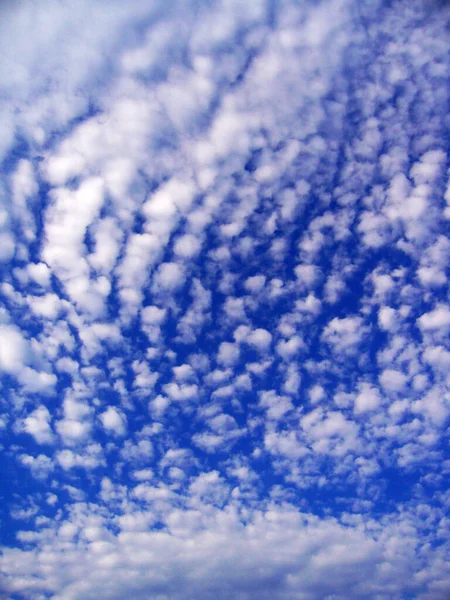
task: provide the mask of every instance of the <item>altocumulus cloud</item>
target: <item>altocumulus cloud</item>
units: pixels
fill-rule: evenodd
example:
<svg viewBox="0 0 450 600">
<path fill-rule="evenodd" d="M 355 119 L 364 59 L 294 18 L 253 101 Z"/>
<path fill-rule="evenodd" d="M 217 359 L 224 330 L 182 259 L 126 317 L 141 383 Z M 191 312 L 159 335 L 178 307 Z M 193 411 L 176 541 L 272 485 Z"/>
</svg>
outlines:
<svg viewBox="0 0 450 600">
<path fill-rule="evenodd" d="M 0 376 L 1 526 L 0 597 L 10 600 L 149 600 L 447 600 L 450 595 L 449 472 L 448 428 L 450 412 L 449 177 L 450 9 L 447 3 L 429 0 L 358 2 L 354 0 L 282 1 L 132 2 L 4 2 L 0 10 L 0 77 Z"/>
</svg>

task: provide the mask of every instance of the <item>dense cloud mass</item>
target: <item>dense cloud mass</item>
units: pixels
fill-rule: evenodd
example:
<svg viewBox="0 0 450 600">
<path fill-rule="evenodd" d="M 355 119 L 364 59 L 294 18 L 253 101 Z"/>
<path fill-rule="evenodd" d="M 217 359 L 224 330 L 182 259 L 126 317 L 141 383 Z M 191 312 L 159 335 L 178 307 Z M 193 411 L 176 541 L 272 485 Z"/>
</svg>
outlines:
<svg viewBox="0 0 450 600">
<path fill-rule="evenodd" d="M 447 600 L 450 596 L 450 458 L 448 432 L 450 409 L 450 226 L 450 4 L 433 0 L 311 0 L 105 1 L 3 2 L 0 11 L 0 270 L 0 400 L 1 500 L 0 598 L 18 600 Z"/>
</svg>

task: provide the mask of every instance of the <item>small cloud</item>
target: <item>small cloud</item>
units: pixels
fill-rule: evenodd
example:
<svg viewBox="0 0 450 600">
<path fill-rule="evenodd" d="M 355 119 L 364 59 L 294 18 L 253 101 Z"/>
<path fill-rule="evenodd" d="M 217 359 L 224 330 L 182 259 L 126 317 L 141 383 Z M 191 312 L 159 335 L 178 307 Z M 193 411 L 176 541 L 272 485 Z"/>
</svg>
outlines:
<svg viewBox="0 0 450 600">
<path fill-rule="evenodd" d="M 183 267 L 180 264 L 172 262 L 160 264 L 155 276 L 154 284 L 156 290 L 170 291 L 174 291 L 183 285 L 185 279 L 185 275 Z"/>
<path fill-rule="evenodd" d="M 235 344 L 228 342 L 222 342 L 219 347 L 217 358 L 218 363 L 224 366 L 233 366 L 239 359 L 240 353 L 239 346 Z"/>
<path fill-rule="evenodd" d="M 201 247 L 201 243 L 198 238 L 191 234 L 187 234 L 177 239 L 174 245 L 174 253 L 178 256 L 184 258 L 191 258 L 197 255 L 200 251 Z"/>
<path fill-rule="evenodd" d="M 107 410 L 100 414 L 99 418 L 104 428 L 107 433 L 111 433 L 117 436 L 124 436 L 126 432 L 127 428 L 127 420 L 125 415 L 121 411 L 111 405 Z"/>
<path fill-rule="evenodd" d="M 23 427 L 26 433 L 30 434 L 38 444 L 51 444 L 55 442 L 55 437 L 50 425 L 51 417 L 50 413 L 44 405 L 41 405 L 27 417 L 23 420 Z"/>
</svg>

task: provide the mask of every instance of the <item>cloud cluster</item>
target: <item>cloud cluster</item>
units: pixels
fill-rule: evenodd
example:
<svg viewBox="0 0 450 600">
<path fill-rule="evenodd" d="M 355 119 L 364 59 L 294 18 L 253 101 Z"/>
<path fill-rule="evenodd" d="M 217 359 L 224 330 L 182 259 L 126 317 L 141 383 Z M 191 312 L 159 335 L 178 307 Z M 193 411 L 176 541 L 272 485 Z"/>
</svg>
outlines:
<svg viewBox="0 0 450 600">
<path fill-rule="evenodd" d="M 0 10 L 0 30 L 7 49 L 0 58 L 5 87 L 0 102 L 0 382 L 1 388 L 0 449 L 8 481 L 1 504 L 0 596 L 14 600 L 158 599 L 403 600 L 445 600 L 450 594 L 447 478 L 450 468 L 446 429 L 450 419 L 449 166 L 448 150 L 449 8 L 445 3 L 412 0 L 407 7 L 397 2 L 338 0 L 298 3 L 175 0 L 165 7 L 160 3 L 81 1 L 74 7 L 50 0 L 5 4 Z"/>
</svg>

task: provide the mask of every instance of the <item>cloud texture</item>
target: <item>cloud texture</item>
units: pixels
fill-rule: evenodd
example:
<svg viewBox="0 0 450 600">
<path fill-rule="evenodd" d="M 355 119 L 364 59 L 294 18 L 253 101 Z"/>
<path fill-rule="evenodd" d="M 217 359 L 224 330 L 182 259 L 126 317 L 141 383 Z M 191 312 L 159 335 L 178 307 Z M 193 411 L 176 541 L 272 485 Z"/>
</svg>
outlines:
<svg viewBox="0 0 450 600">
<path fill-rule="evenodd" d="M 358 2 L 354 0 L 159 2 L 25 2 L 5 2 L 0 10 L 0 77 L 4 84 L 0 100 L 0 450 L 2 454 L 0 597 L 10 600 L 140 600 L 446 600 L 450 594 L 449 474 L 450 358 L 449 234 L 450 10 L 447 3 L 430 0 Z"/>
</svg>

